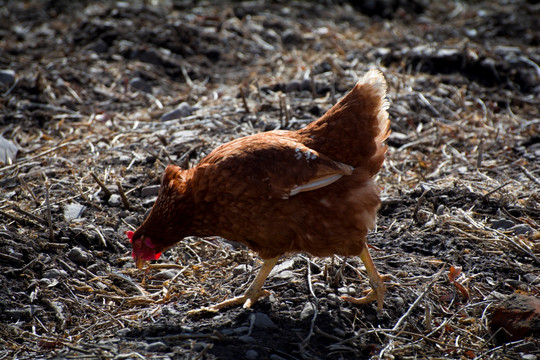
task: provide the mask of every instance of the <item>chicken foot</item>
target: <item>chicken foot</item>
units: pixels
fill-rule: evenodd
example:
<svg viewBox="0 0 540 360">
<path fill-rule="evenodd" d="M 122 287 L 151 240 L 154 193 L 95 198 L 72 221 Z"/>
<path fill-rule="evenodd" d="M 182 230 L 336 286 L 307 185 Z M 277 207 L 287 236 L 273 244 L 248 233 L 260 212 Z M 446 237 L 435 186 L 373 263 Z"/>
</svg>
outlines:
<svg viewBox="0 0 540 360">
<path fill-rule="evenodd" d="M 345 301 L 355 304 L 364 304 L 377 301 L 377 309 L 378 313 L 382 312 L 384 300 L 384 294 L 386 289 L 384 281 L 390 280 L 390 275 L 379 275 L 366 244 L 360 254 L 360 257 L 366 268 L 372 289 L 368 293 L 365 297 L 359 298 L 344 295 L 340 297 Z"/>
<path fill-rule="evenodd" d="M 191 315 L 203 312 L 216 312 L 221 309 L 234 306 L 243 305 L 243 308 L 249 308 L 257 302 L 259 298 L 269 296 L 270 292 L 261 288 L 271 271 L 277 263 L 279 259 L 279 256 L 269 259 L 263 259 L 263 264 L 256 277 L 244 295 L 229 299 L 212 306 L 190 311 L 189 314 Z"/>
</svg>

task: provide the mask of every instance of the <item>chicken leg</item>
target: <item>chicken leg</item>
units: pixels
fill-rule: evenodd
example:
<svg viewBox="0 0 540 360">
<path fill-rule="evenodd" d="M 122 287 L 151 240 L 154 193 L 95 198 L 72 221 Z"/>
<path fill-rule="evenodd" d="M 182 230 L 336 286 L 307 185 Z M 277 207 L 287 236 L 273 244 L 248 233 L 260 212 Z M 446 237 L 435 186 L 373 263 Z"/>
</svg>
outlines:
<svg viewBox="0 0 540 360">
<path fill-rule="evenodd" d="M 243 304 L 243 308 L 249 308 L 257 302 L 259 298 L 269 296 L 269 291 L 261 289 L 264 283 L 271 271 L 277 263 L 279 259 L 279 256 L 268 259 L 263 259 L 263 264 L 256 277 L 244 295 L 229 299 L 214 305 L 196 310 L 190 311 L 189 314 L 196 314 L 202 312 L 216 312 L 224 308 L 235 306 Z"/>
<path fill-rule="evenodd" d="M 378 313 L 382 313 L 384 298 L 384 294 L 386 289 L 384 281 L 391 279 L 388 275 L 380 275 L 377 270 L 369 252 L 367 245 L 365 245 L 360 254 L 360 257 L 366 268 L 372 288 L 365 297 L 359 298 L 344 295 L 340 297 L 345 301 L 357 304 L 365 304 L 377 300 L 377 309 Z"/>
</svg>

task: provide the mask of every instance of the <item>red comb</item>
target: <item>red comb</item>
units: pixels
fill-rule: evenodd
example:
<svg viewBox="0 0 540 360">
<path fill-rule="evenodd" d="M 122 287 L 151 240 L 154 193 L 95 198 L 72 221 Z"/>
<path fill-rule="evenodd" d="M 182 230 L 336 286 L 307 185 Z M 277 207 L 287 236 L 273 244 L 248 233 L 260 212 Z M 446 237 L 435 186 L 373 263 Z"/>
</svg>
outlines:
<svg viewBox="0 0 540 360">
<path fill-rule="evenodd" d="M 126 231 L 126 234 L 128 238 L 130 241 L 131 242 L 132 242 L 134 233 L 133 231 Z"/>
</svg>

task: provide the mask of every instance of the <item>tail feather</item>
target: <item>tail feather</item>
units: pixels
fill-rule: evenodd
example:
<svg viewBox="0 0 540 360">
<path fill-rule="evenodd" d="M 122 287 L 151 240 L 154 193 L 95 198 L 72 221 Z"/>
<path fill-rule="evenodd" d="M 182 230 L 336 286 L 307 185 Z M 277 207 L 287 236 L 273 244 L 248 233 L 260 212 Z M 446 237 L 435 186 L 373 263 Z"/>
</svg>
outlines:
<svg viewBox="0 0 540 360">
<path fill-rule="evenodd" d="M 390 132 L 390 123 L 388 115 L 389 102 L 386 98 L 386 82 L 381 72 L 373 69 L 366 73 L 357 83 L 351 91 L 319 119 L 306 127 L 296 132 L 297 137 L 306 145 L 328 156 L 334 160 L 356 167 L 364 167 L 373 175 L 378 172 L 382 165 L 386 149 L 384 142 L 388 137 Z"/>
</svg>

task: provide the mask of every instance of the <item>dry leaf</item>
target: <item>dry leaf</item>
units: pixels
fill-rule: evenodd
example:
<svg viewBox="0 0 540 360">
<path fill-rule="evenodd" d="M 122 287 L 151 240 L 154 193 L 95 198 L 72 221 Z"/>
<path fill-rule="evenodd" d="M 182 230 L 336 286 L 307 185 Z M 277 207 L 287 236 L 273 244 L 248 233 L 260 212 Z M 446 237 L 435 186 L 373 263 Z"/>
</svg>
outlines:
<svg viewBox="0 0 540 360">
<path fill-rule="evenodd" d="M 461 269 L 462 268 L 458 267 L 451 266 L 449 273 L 449 278 L 450 282 L 454 282 L 458 277 L 461 273 Z"/>
<path fill-rule="evenodd" d="M 458 282 L 454 281 L 454 284 L 456 288 L 457 288 L 461 295 L 465 300 L 469 300 L 469 291 L 462 285 Z"/>
</svg>

